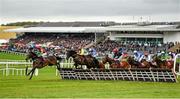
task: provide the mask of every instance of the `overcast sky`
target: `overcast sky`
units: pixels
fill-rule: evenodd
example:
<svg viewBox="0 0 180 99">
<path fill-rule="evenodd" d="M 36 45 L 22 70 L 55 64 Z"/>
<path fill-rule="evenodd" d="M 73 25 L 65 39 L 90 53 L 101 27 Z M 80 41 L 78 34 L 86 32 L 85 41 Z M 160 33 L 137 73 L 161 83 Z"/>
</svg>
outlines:
<svg viewBox="0 0 180 99">
<path fill-rule="evenodd" d="M 84 20 L 91 21 L 95 21 L 99 20 L 106 21 L 119 21 L 117 22 L 126 21 L 139 21 L 141 16 L 142 16 L 142 20 L 159 21 L 175 21 L 179 20 L 180 22 L 180 0 L 0 0 L 0 19 L 1 19 L 0 23 L 4 23 L 11 22 L 28 20 L 41 21 L 86 21 Z"/>
</svg>

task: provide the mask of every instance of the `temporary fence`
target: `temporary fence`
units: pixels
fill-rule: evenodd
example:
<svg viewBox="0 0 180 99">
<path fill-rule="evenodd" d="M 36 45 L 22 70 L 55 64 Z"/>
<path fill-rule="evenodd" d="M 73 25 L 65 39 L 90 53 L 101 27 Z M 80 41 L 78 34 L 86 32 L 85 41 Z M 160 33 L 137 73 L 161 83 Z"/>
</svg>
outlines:
<svg viewBox="0 0 180 99">
<path fill-rule="evenodd" d="M 0 73 L 5 76 L 12 75 L 25 75 L 26 69 L 25 67 L 27 66 L 31 68 L 28 68 L 28 71 L 32 69 L 31 66 L 32 68 L 32 63 L 30 62 L 0 62 Z M 38 75 L 38 69 L 36 69 L 35 74 L 36 75 Z"/>
</svg>

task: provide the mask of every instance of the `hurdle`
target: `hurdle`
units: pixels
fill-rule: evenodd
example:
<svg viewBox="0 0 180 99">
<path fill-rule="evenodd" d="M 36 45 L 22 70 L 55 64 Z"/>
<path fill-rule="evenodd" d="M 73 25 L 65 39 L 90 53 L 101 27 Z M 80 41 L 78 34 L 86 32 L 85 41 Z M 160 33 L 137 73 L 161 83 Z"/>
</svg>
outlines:
<svg viewBox="0 0 180 99">
<path fill-rule="evenodd" d="M 107 68 L 103 70 L 99 69 L 80 69 L 70 68 L 73 67 L 73 63 L 69 63 L 72 66 L 65 66 L 65 64 L 69 64 L 67 63 L 62 63 L 61 69 L 59 73 L 59 71 L 57 71 L 56 75 L 60 74 L 61 79 L 65 79 L 82 80 L 119 80 L 136 81 L 141 81 L 158 82 L 178 82 L 177 79 L 180 74 L 180 54 L 177 54 L 175 58 L 174 64 L 174 68 L 172 70 L 168 69 L 154 68 L 147 69 L 143 68 L 138 68 L 120 69 L 108 69 L 108 66 L 105 67 Z M 178 70 L 176 69 L 177 67 L 178 69 Z"/>
<path fill-rule="evenodd" d="M 122 69 L 103 69 L 105 70 L 97 69 L 79 69 L 65 68 L 61 68 L 60 74 L 61 78 L 61 79 L 65 79 L 82 80 L 119 80 L 136 81 L 141 81 L 158 82 L 177 82 L 176 75 L 171 71 L 173 70 L 165 69 L 148 69 L 140 68 Z"/>
</svg>

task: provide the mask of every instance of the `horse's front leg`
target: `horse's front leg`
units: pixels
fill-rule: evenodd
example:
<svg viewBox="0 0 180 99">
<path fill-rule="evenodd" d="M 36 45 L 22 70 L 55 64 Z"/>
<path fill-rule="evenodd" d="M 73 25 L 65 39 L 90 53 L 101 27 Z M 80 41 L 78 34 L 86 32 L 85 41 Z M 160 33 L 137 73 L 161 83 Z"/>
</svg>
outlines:
<svg viewBox="0 0 180 99">
<path fill-rule="evenodd" d="M 26 68 L 26 76 L 28 76 L 32 73 L 33 69 L 30 69 L 32 70 L 28 73 L 27 74 L 28 70 L 28 65 Z"/>
<path fill-rule="evenodd" d="M 32 71 L 31 75 L 29 79 L 30 81 L 32 77 L 36 68 L 34 67 L 32 70 Z"/>
<path fill-rule="evenodd" d="M 75 63 L 74 65 L 77 70 L 78 64 Z"/>
<path fill-rule="evenodd" d="M 58 70 L 60 71 L 60 63 L 56 63 L 58 64 L 56 65 Z"/>
<path fill-rule="evenodd" d="M 27 75 L 31 73 L 27 73 L 28 71 L 28 66 L 26 66 L 26 73 L 25 72 L 26 76 L 30 76 L 29 75 Z"/>
</svg>

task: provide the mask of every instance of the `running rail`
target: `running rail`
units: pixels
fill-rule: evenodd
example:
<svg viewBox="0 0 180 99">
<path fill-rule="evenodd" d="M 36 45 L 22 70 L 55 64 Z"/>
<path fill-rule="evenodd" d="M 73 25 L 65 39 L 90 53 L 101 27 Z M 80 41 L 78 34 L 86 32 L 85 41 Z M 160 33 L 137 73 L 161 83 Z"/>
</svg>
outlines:
<svg viewBox="0 0 180 99">
<path fill-rule="evenodd" d="M 177 54 L 174 59 L 174 68 L 173 69 L 174 73 L 178 76 L 180 75 L 180 63 L 178 59 L 179 65 L 179 71 L 174 70 L 176 69 L 176 63 L 178 58 L 180 58 L 180 54 Z"/>
</svg>

